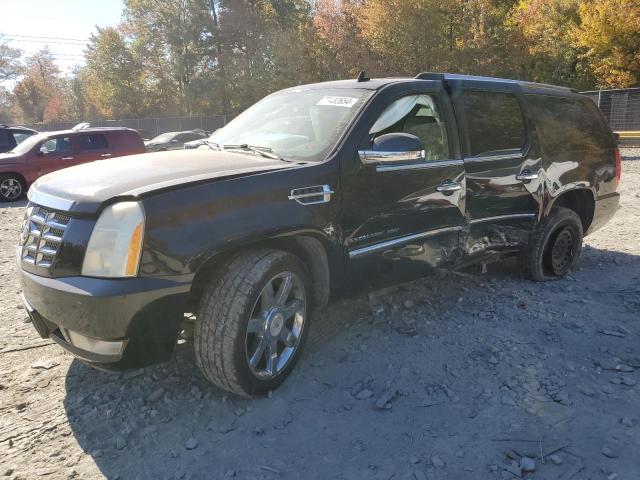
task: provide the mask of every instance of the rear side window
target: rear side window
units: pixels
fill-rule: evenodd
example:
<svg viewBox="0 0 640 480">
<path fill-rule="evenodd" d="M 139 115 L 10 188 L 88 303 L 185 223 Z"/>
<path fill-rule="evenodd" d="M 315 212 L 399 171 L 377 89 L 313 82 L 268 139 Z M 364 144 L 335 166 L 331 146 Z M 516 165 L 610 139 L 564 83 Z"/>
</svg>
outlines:
<svg viewBox="0 0 640 480">
<path fill-rule="evenodd" d="M 575 99 L 538 95 L 529 95 L 525 98 L 535 120 L 543 150 L 548 154 L 554 154 L 578 151 L 586 151 L 601 150 L 615 147 L 611 133 L 597 110 L 596 106 L 588 99 L 579 98 Z"/>
<path fill-rule="evenodd" d="M 0 148 L 4 148 L 13 147 L 16 145 L 14 141 L 13 142 L 13 138 L 8 132 L 0 131 Z"/>
<path fill-rule="evenodd" d="M 17 145 L 21 143 L 28 138 L 33 135 L 32 133 L 24 132 L 14 132 L 13 136 Z"/>
<path fill-rule="evenodd" d="M 520 106 L 515 96 L 509 93 L 493 92 L 469 91 L 462 93 L 458 102 L 458 107 L 462 109 L 466 126 L 466 156 L 477 156 L 512 150 L 519 150 L 523 148 L 526 142 L 526 130 L 524 120 Z"/>
<path fill-rule="evenodd" d="M 107 149 L 107 141 L 105 135 L 101 134 L 92 134 L 90 135 L 81 135 L 79 138 L 78 143 L 80 150 L 88 151 L 94 150 Z"/>
</svg>

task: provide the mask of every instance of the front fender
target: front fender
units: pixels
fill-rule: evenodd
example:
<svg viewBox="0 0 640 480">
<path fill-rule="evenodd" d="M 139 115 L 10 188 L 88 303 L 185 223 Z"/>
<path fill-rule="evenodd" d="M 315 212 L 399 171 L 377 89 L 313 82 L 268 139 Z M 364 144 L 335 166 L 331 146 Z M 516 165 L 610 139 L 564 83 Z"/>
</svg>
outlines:
<svg viewBox="0 0 640 480">
<path fill-rule="evenodd" d="M 311 235 L 331 246 L 334 252 L 340 252 L 342 233 L 339 228 L 338 176 L 329 163 L 288 170 L 276 171 L 209 183 L 188 186 L 184 188 L 152 195 L 143 199 L 146 216 L 145 237 L 139 275 L 144 276 L 157 276 L 195 274 L 199 268 L 214 256 L 259 242 L 299 235 Z M 335 192 L 328 203 L 312 205 L 302 205 L 288 198 L 291 189 L 328 184 Z"/>
</svg>

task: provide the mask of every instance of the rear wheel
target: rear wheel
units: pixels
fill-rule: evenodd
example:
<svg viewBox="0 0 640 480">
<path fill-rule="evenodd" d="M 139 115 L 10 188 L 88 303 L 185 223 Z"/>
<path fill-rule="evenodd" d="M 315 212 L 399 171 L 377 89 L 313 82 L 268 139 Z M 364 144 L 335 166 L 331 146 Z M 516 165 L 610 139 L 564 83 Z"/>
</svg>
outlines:
<svg viewBox="0 0 640 480">
<path fill-rule="evenodd" d="M 580 255 L 583 237 L 583 229 L 581 219 L 574 210 L 556 206 L 552 211 L 549 216 L 544 219 L 530 236 L 528 244 L 520 254 L 519 261 L 521 271 L 526 278 L 536 281 L 547 281 L 565 276 L 574 268 Z"/>
<path fill-rule="evenodd" d="M 23 180 L 16 175 L 12 174 L 0 175 L 0 201 L 11 202 L 20 199 L 25 191 L 25 186 Z"/>
<path fill-rule="evenodd" d="M 194 349 L 198 366 L 209 380 L 223 389 L 245 396 L 260 395 L 278 387 L 292 370 L 302 351 L 310 325 L 310 276 L 304 264 L 295 256 L 286 252 L 271 250 L 261 250 L 233 258 L 211 282 L 202 298 L 196 323 Z"/>
</svg>

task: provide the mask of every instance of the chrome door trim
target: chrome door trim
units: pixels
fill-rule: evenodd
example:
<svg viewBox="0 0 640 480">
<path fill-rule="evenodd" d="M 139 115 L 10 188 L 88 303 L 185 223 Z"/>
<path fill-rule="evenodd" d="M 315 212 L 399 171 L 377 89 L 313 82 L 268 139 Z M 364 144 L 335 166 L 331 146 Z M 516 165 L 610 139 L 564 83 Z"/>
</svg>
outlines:
<svg viewBox="0 0 640 480">
<path fill-rule="evenodd" d="M 326 203 L 330 202 L 331 196 L 335 193 L 330 186 L 325 184 L 326 185 L 320 185 L 309 187 L 304 187 L 293 189 L 288 197 L 289 200 L 294 200 L 298 203 L 305 206 Z M 312 189 L 315 188 L 321 188 L 320 191 L 301 194 L 295 192 L 302 190 Z M 303 202 L 305 198 L 322 197 L 322 200 L 306 202 Z"/>
<path fill-rule="evenodd" d="M 460 225 L 453 227 L 448 227 L 397 238 L 383 242 L 352 250 L 348 253 L 351 260 L 352 259 L 383 250 L 386 250 L 392 247 L 420 239 L 426 238 L 447 232 L 459 231 L 463 229 Z"/>
<path fill-rule="evenodd" d="M 491 161 L 502 160 L 507 160 L 524 159 L 525 155 L 521 152 L 517 152 L 519 153 L 514 153 L 498 155 L 489 155 L 474 157 L 465 157 L 463 161 L 472 163 L 475 162 Z"/>
<path fill-rule="evenodd" d="M 360 160 L 364 164 L 380 164 L 398 162 L 402 162 L 420 160 L 424 160 L 426 155 L 425 150 L 405 151 L 386 151 L 364 150 L 359 150 L 358 152 Z"/>
<path fill-rule="evenodd" d="M 442 183 L 436 187 L 436 191 L 441 193 L 450 194 L 454 192 L 462 190 L 463 186 L 459 183 L 450 181 L 446 183 Z"/>
<path fill-rule="evenodd" d="M 460 166 L 464 165 L 464 160 L 444 160 L 442 161 L 434 161 L 422 163 L 414 164 L 392 165 L 378 165 L 376 168 L 376 172 L 380 173 L 383 172 L 395 171 L 412 170 L 416 170 L 429 169 L 443 167 L 456 166 Z"/>
<path fill-rule="evenodd" d="M 476 219 L 470 220 L 469 224 L 475 224 L 489 222 L 506 220 L 515 219 L 533 219 L 537 217 L 537 214 L 533 213 L 523 213 L 521 214 L 513 214 L 497 216 L 487 217 Z"/>
<path fill-rule="evenodd" d="M 515 176 L 515 179 L 524 183 L 525 182 L 529 182 L 533 180 L 539 179 L 539 175 L 537 173 L 531 172 L 527 170 Z"/>
<path fill-rule="evenodd" d="M 70 211 L 74 203 L 73 201 L 38 191 L 39 190 L 30 189 L 27 196 L 30 201 L 39 205 L 45 207 L 60 211 Z"/>
</svg>

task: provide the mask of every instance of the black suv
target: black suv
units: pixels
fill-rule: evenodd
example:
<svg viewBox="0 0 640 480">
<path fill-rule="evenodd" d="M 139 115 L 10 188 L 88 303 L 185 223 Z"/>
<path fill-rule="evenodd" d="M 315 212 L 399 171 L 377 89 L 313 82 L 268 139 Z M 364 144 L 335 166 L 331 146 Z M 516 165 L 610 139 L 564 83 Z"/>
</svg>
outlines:
<svg viewBox="0 0 640 480">
<path fill-rule="evenodd" d="M 261 394 L 280 385 L 299 358 L 312 321 L 322 324 L 321 307 L 348 286 L 369 284 L 378 272 L 410 277 L 440 266 L 457 267 L 501 255 L 518 255 L 523 275 L 538 282 L 565 276 L 578 261 L 583 237 L 604 225 L 614 215 L 619 203 L 620 157 L 614 137 L 592 101 L 565 88 L 507 80 L 438 74 L 420 74 L 417 78 L 343 81 L 294 87 L 266 97 L 209 138 L 205 149 L 145 154 L 67 169 L 41 178 L 31 188 L 18 253 L 25 306 L 37 330 L 89 364 L 105 369 L 132 368 L 170 359 L 181 328 L 194 319 L 195 358 L 205 377 L 220 387 L 242 395 Z"/>
<path fill-rule="evenodd" d="M 0 154 L 11 151 L 19 144 L 30 136 L 37 134 L 37 132 L 31 129 L 24 127 L 11 127 L 6 125 L 0 124 Z"/>
</svg>

